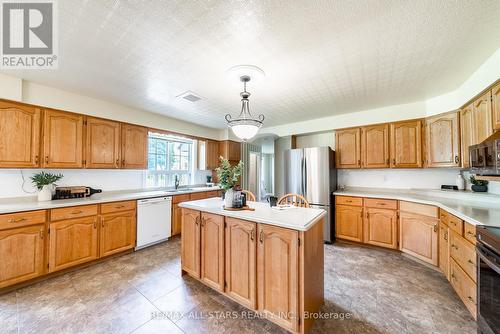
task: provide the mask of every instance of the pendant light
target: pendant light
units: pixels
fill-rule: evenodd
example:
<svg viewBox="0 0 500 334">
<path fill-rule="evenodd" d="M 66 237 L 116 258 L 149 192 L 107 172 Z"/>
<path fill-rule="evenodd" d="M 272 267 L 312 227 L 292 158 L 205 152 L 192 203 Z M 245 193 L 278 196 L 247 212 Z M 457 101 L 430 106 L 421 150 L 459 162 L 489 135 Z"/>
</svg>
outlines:
<svg viewBox="0 0 500 334">
<path fill-rule="evenodd" d="M 244 88 L 243 92 L 240 93 L 242 105 L 240 114 L 239 114 L 238 118 L 233 118 L 229 113 L 225 117 L 228 125 L 236 136 L 241 139 L 245 142 L 250 139 L 254 137 L 257 133 L 262 125 L 265 117 L 261 114 L 256 118 L 252 117 L 249 106 L 249 101 L 248 99 L 251 94 L 246 91 L 246 85 L 251 79 L 251 77 L 247 75 L 243 75 L 240 77 L 240 81 L 243 82 Z"/>
</svg>

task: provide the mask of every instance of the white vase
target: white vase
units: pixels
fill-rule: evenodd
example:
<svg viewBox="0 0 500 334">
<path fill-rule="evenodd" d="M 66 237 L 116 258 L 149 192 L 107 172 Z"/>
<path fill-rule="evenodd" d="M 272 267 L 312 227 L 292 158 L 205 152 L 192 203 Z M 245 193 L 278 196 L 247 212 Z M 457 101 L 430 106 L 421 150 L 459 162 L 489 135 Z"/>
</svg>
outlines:
<svg viewBox="0 0 500 334">
<path fill-rule="evenodd" d="M 50 201 L 52 198 L 52 192 L 53 186 L 51 185 L 44 185 L 40 191 L 38 193 L 38 201 Z"/>
<path fill-rule="evenodd" d="M 227 208 L 232 208 L 233 206 L 234 192 L 232 188 L 227 190 L 226 189 L 224 200 L 224 206 Z"/>
<path fill-rule="evenodd" d="M 457 174 L 456 179 L 456 184 L 458 188 L 458 190 L 464 190 L 465 188 L 465 180 L 461 174 Z"/>
</svg>

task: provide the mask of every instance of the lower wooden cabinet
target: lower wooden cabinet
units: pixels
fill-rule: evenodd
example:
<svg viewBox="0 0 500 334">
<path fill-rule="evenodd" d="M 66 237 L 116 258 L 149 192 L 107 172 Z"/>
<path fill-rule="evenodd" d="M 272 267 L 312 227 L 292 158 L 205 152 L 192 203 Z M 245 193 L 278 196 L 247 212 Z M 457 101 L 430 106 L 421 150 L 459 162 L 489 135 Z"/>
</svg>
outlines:
<svg viewBox="0 0 500 334">
<path fill-rule="evenodd" d="M 475 246 L 468 241 L 460 235 L 452 231 L 450 233 L 450 256 L 475 283 L 477 280 L 477 263 Z"/>
<path fill-rule="evenodd" d="M 353 241 L 362 242 L 363 238 L 363 208 L 354 206 L 342 205 L 336 205 L 336 237 L 339 238 Z"/>
<path fill-rule="evenodd" d="M 393 210 L 373 208 L 365 208 L 364 231 L 364 243 L 365 243 L 388 248 L 397 249 L 398 247 L 398 218 L 397 211 Z"/>
<path fill-rule="evenodd" d="M 182 232 L 181 255 L 181 269 L 196 278 L 200 278 L 200 251 L 201 247 L 200 242 L 200 236 L 201 232 L 200 227 L 200 221 L 201 219 L 199 211 L 187 209 L 182 209 Z"/>
<path fill-rule="evenodd" d="M 477 288 L 476 284 L 465 272 L 457 263 L 452 257 L 450 260 L 450 282 L 454 289 L 468 309 L 475 318 L 477 317 Z"/>
<path fill-rule="evenodd" d="M 44 224 L 29 226 L 0 231 L 0 288 L 31 279 L 40 276 L 45 273 L 44 258 L 44 248 L 45 226 Z"/>
<path fill-rule="evenodd" d="M 172 233 L 171 231 L 172 236 L 175 235 L 180 234 L 182 230 L 182 208 L 180 208 L 178 204 L 173 204 L 172 207 Z"/>
<path fill-rule="evenodd" d="M 257 305 L 256 300 L 256 230 L 256 223 L 232 218 L 226 218 L 225 241 L 225 260 L 226 292 L 228 296 L 234 299 L 244 306 L 251 309 L 255 309 Z"/>
<path fill-rule="evenodd" d="M 110 255 L 134 248 L 136 243 L 136 211 L 124 211 L 126 212 L 105 214 L 100 216 L 100 250 L 99 255 L 102 257 Z"/>
<path fill-rule="evenodd" d="M 439 267 L 444 274 L 448 280 L 450 280 L 449 263 L 450 246 L 449 237 L 450 232 L 448 226 L 442 222 L 440 222 L 439 231 Z"/>
<path fill-rule="evenodd" d="M 414 256 L 423 261 L 438 266 L 438 221 L 436 218 L 405 212 L 400 212 L 400 250 Z"/>
<path fill-rule="evenodd" d="M 223 216 L 202 212 L 200 225 L 201 227 L 201 238 L 200 261 L 201 266 L 200 277 L 203 282 L 208 285 L 217 290 L 222 291 L 224 290 L 224 218 Z"/>
<path fill-rule="evenodd" d="M 64 220 L 50 223 L 49 266 L 49 272 L 53 272 L 96 259 L 98 258 L 98 234 L 97 215 L 88 217 Z"/>
<path fill-rule="evenodd" d="M 299 311 L 298 288 L 298 232 L 291 230 L 265 225 L 259 225 L 258 231 L 259 239 L 257 250 L 257 257 L 258 311 L 271 317 L 275 317 L 275 322 L 281 326 L 295 332 L 298 326 L 297 316 Z"/>
</svg>

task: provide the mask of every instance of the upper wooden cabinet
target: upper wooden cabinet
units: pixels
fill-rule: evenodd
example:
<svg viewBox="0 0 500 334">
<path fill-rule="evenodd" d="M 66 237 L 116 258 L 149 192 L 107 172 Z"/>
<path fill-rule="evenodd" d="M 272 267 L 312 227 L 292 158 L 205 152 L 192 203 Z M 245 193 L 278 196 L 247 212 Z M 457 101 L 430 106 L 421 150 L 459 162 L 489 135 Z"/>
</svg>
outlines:
<svg viewBox="0 0 500 334">
<path fill-rule="evenodd" d="M 219 154 L 226 159 L 232 161 L 239 161 L 241 158 L 241 143 L 229 140 L 224 140 L 226 141 L 220 141 L 219 144 Z"/>
<path fill-rule="evenodd" d="M 11 168 L 33 168 L 39 166 L 39 148 L 41 111 L 37 108 L 21 104 L 0 101 L 0 167 Z"/>
<path fill-rule="evenodd" d="M 493 122 L 493 126 L 495 130 L 500 130 L 500 83 L 497 84 L 497 85 L 493 87 L 491 92 L 492 94 L 492 104 Z"/>
<path fill-rule="evenodd" d="M 121 140 L 122 147 L 121 151 L 122 163 L 122 168 L 135 169 L 147 169 L 148 143 L 148 129 L 144 127 L 128 124 L 122 124 L 121 127 L 122 131 Z"/>
<path fill-rule="evenodd" d="M 386 168 L 390 167 L 389 138 L 389 124 L 379 124 L 381 125 L 366 126 L 361 129 L 361 133 L 362 137 L 361 142 L 362 164 L 364 168 Z"/>
<path fill-rule="evenodd" d="M 335 134 L 336 138 L 335 146 L 336 148 L 336 168 L 361 168 L 361 147 L 360 143 L 361 137 L 361 128 L 353 128 L 351 129 L 338 130 Z"/>
<path fill-rule="evenodd" d="M 84 117 L 81 115 L 65 112 L 53 110 L 44 110 L 43 133 L 43 157 L 42 166 L 48 168 L 83 168 L 83 127 Z"/>
<path fill-rule="evenodd" d="M 493 132 L 492 109 L 492 96 L 491 91 L 489 91 L 483 95 L 473 102 L 474 113 L 475 129 L 475 139 L 476 143 L 480 143 L 489 137 Z"/>
<path fill-rule="evenodd" d="M 426 165 L 429 167 L 458 167 L 461 165 L 460 158 L 460 147 L 459 116 L 458 112 L 451 113 L 428 118 L 426 120 L 425 136 L 426 142 L 425 150 L 426 154 Z"/>
<path fill-rule="evenodd" d="M 120 161 L 121 152 L 120 141 L 120 123 L 92 117 L 87 117 L 85 122 L 86 126 L 85 165 L 88 168 L 118 168 L 121 166 Z"/>
<path fill-rule="evenodd" d="M 464 108 L 460 112 L 460 118 L 461 140 L 461 147 L 462 167 L 467 168 L 471 165 L 470 164 L 469 147 L 476 143 L 474 113 L 472 103 Z"/>
<path fill-rule="evenodd" d="M 390 145 L 391 167 L 396 168 L 417 168 L 422 167 L 422 124 L 421 120 L 414 120 L 412 121 L 405 121 L 393 123 L 390 124 Z"/>
<path fill-rule="evenodd" d="M 201 170 L 213 170 L 218 167 L 219 161 L 219 142 L 211 140 L 198 140 L 198 168 Z"/>
</svg>

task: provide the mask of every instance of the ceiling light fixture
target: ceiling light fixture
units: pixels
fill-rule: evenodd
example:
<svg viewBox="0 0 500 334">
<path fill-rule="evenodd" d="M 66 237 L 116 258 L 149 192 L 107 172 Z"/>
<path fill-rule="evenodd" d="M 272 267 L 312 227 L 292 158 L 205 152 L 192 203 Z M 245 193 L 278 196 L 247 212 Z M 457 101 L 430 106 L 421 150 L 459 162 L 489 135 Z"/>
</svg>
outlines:
<svg viewBox="0 0 500 334">
<path fill-rule="evenodd" d="M 242 104 L 241 111 L 238 117 L 233 119 L 231 115 L 227 114 L 225 117 L 228 125 L 236 136 L 241 139 L 245 142 L 250 139 L 254 137 L 257 133 L 262 125 L 265 117 L 261 113 L 256 119 L 251 115 L 248 98 L 251 94 L 246 91 L 246 85 L 252 78 L 248 75 L 243 75 L 240 77 L 240 81 L 243 82 L 244 88 L 243 92 L 240 93 L 241 99 Z"/>
</svg>

